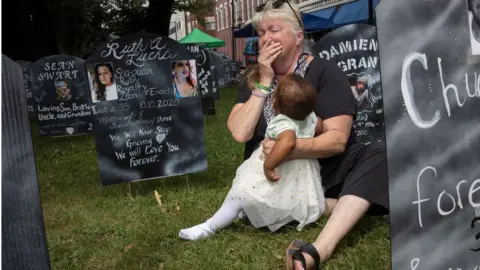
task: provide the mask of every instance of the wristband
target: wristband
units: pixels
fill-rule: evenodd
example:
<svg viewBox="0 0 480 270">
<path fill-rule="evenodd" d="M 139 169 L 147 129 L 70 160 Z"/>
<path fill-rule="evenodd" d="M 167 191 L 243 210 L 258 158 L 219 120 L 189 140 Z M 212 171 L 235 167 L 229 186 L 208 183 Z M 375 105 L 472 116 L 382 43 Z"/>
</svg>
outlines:
<svg viewBox="0 0 480 270">
<path fill-rule="evenodd" d="M 270 87 L 265 86 L 260 84 L 261 83 L 256 83 L 255 86 L 260 89 L 264 90 L 268 92 L 270 92 Z"/>
<path fill-rule="evenodd" d="M 252 95 L 263 98 L 266 98 L 267 96 L 267 94 L 262 93 L 255 90 L 253 90 L 252 93 Z"/>
<path fill-rule="evenodd" d="M 255 87 L 254 91 L 257 91 L 263 94 L 268 96 L 270 93 L 270 92 L 258 87 Z"/>
</svg>

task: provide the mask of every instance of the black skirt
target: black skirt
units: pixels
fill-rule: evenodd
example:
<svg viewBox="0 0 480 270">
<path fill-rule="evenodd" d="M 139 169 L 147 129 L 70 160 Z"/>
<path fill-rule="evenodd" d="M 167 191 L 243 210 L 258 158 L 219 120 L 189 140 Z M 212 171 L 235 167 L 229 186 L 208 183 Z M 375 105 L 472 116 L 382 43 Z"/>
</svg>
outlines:
<svg viewBox="0 0 480 270">
<path fill-rule="evenodd" d="M 374 142 L 367 145 L 356 144 L 350 147 L 335 173 L 328 179 L 323 179 L 326 190 L 324 195 L 328 198 L 339 198 L 346 195 L 353 195 L 364 199 L 371 203 L 371 206 L 367 213 L 369 215 L 385 215 L 389 213 L 388 171 L 385 144 L 380 142 Z"/>
</svg>

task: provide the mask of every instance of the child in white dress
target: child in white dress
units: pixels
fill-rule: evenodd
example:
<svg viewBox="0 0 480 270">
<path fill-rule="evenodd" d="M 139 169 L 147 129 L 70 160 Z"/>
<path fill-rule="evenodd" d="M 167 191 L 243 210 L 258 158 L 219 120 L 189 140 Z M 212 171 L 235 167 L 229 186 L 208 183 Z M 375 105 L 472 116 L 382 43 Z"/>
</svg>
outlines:
<svg viewBox="0 0 480 270">
<path fill-rule="evenodd" d="M 212 217 L 203 223 L 187 229 L 180 230 L 179 237 L 188 240 L 196 240 L 213 235 L 218 230 L 231 225 L 241 212 L 245 213 L 252 225 L 257 228 L 262 227 L 267 227 L 273 232 L 293 221 L 298 221 L 297 230 L 301 231 L 304 226 L 317 220 L 325 210 L 325 199 L 321 183 L 320 166 L 317 160 L 313 158 L 309 159 L 304 158 L 288 160 L 288 157 L 295 147 L 296 139 L 307 138 L 312 138 L 318 129 L 317 124 L 317 117 L 313 111 L 315 103 L 316 91 L 299 76 L 292 74 L 280 80 L 277 88 L 273 94 L 273 107 L 276 115 L 268 125 L 265 136 L 275 140 L 275 145 L 266 159 L 262 155 L 262 145 L 254 151 L 250 158 L 243 162 L 237 170 L 232 186 L 222 206 Z"/>
</svg>

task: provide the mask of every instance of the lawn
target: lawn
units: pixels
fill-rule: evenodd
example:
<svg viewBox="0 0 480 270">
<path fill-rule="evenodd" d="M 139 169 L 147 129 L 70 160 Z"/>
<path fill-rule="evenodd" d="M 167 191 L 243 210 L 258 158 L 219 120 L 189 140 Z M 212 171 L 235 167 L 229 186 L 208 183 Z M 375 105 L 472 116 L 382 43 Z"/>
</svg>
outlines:
<svg viewBox="0 0 480 270">
<path fill-rule="evenodd" d="M 196 224 L 211 216 L 221 204 L 243 156 L 243 146 L 233 141 L 226 127 L 227 116 L 235 100 L 235 88 L 222 89 L 222 99 L 217 102 L 217 115 L 207 117 L 205 133 L 209 170 L 204 172 L 178 177 L 163 178 L 121 185 L 101 186 L 93 136 L 82 136 L 63 138 L 39 137 L 36 128 L 32 125 L 35 157 L 51 264 L 53 269 L 156 269 L 283 269 L 283 251 L 293 239 L 314 240 L 325 222 L 325 218 L 299 232 L 289 227 L 275 233 L 256 229 L 240 222 L 209 239 L 193 242 L 181 241 L 177 236 L 179 229 Z M 390 243 L 387 217 L 367 217 L 362 220 L 351 234 L 343 241 L 330 261 L 325 265 L 325 269 L 390 269 Z M 154 194 L 155 190 L 161 195 L 162 208 L 157 202 Z"/>
</svg>

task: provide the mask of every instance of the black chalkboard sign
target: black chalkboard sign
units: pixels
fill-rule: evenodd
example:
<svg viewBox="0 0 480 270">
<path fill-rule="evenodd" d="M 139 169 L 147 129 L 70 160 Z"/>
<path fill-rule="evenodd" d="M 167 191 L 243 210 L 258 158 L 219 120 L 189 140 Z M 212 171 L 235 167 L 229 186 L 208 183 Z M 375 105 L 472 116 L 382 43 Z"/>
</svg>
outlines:
<svg viewBox="0 0 480 270">
<path fill-rule="evenodd" d="M 226 85 L 230 84 L 232 81 L 232 77 L 231 63 L 229 59 L 224 57 L 222 57 L 225 68 L 225 77 Z"/>
<path fill-rule="evenodd" d="M 19 65 L 6 56 L 2 55 L 2 126 L 1 130 L 2 136 L 2 242 L 2 269 L 8 270 L 27 269 L 33 269 L 46 270 L 50 269 L 48 250 L 37 178 L 33 148 L 25 96 L 22 69 Z"/>
<path fill-rule="evenodd" d="M 212 77 L 212 73 L 210 69 L 211 65 L 209 56 L 207 51 L 197 45 L 187 45 L 188 50 L 192 53 L 196 60 L 197 67 L 198 87 L 201 97 L 207 97 L 214 96 L 214 92 L 212 90 L 212 84 L 213 86 Z"/>
<path fill-rule="evenodd" d="M 480 169 L 480 112 L 479 63 L 471 62 L 472 54 L 470 47 L 467 1 L 437 0 L 382 0 L 376 10 L 385 115 L 386 138 L 389 178 L 392 266 L 392 270 L 453 269 L 471 270 L 480 269 Z"/>
<path fill-rule="evenodd" d="M 218 81 L 218 85 L 220 89 L 225 88 L 227 84 L 226 77 L 227 77 L 226 72 L 226 68 L 225 63 L 223 58 L 220 54 L 216 52 L 212 52 L 212 55 L 215 60 L 215 64 Z"/>
<path fill-rule="evenodd" d="M 232 61 L 232 78 L 234 83 L 239 83 L 240 77 L 240 63 L 237 61 Z"/>
<path fill-rule="evenodd" d="M 115 184 L 202 171 L 207 169 L 204 133 L 204 121 L 202 113 L 201 100 L 197 86 L 196 61 L 186 47 L 168 38 L 146 33 L 136 33 L 119 38 L 97 48 L 87 60 L 87 66 L 91 83 L 92 98 L 95 123 L 94 133 L 101 180 L 102 185 Z M 115 92 L 111 85 L 115 85 Z"/>
<path fill-rule="evenodd" d="M 28 113 L 29 119 L 34 121 L 36 118 L 35 106 L 34 101 L 32 90 L 32 69 L 33 63 L 28 61 L 17 61 L 18 64 L 22 67 L 22 71 L 25 90 L 26 96 Z"/>
<path fill-rule="evenodd" d="M 214 52 L 208 50 L 208 54 L 211 67 L 210 69 L 212 74 L 212 91 L 214 95 L 215 100 L 220 100 L 220 75 L 218 71 L 217 62 Z"/>
<path fill-rule="evenodd" d="M 91 131 L 93 127 L 92 116 L 89 99 L 89 92 L 87 75 L 83 59 L 74 56 L 62 55 L 55 55 L 42 58 L 36 61 L 33 65 L 33 69 L 32 89 L 40 136 L 64 136 L 84 134 Z"/>
<path fill-rule="evenodd" d="M 380 71 L 378 55 L 378 44 L 376 36 L 376 27 L 365 24 L 353 24 L 341 27 L 329 33 L 317 42 L 313 47 L 313 52 L 321 58 L 333 61 L 345 72 L 349 79 L 353 94 L 358 102 L 357 114 L 354 125 L 357 141 L 366 144 L 376 141 L 384 141 L 384 122 L 382 96 L 382 90 L 380 80 Z"/>
</svg>

